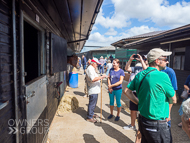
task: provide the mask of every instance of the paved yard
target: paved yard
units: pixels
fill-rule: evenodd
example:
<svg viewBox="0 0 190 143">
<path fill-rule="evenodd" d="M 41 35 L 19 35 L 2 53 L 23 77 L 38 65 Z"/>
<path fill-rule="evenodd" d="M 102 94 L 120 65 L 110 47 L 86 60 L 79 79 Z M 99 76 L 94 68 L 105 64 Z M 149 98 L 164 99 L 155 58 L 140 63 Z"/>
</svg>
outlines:
<svg viewBox="0 0 190 143">
<path fill-rule="evenodd" d="M 119 143 L 133 143 L 135 140 L 135 136 L 136 132 L 131 130 L 127 131 L 122 128 L 124 126 L 130 124 L 130 116 L 129 111 L 124 103 L 128 103 L 128 99 L 122 94 L 122 100 L 123 106 L 120 117 L 120 121 L 115 122 L 113 117 L 111 120 L 106 120 L 110 113 L 109 110 L 109 96 L 106 89 L 107 85 L 106 84 L 106 80 L 103 81 L 103 103 L 102 108 L 103 106 L 102 114 L 103 112 L 103 118 L 102 123 L 99 122 L 94 124 L 86 121 L 86 114 L 88 102 L 88 98 L 83 98 L 84 92 L 83 93 L 84 81 L 84 75 L 80 74 L 83 72 L 79 72 L 79 88 L 73 89 L 68 87 L 65 95 L 70 94 L 68 95 L 73 95 L 78 99 L 79 103 L 79 108 L 73 113 L 60 113 L 64 117 L 55 116 L 53 121 L 51 125 L 48 137 L 48 142 L 51 143 Z M 179 105 L 175 105 L 172 110 L 172 132 L 174 143 L 189 143 L 190 141 L 184 131 L 176 125 L 180 122 L 180 118 L 178 114 Z M 100 116 L 100 94 L 95 112 Z M 116 115 L 116 106 L 113 114 Z M 126 82 L 122 85 L 126 87 Z M 137 127 L 137 122 L 136 125 Z"/>
</svg>

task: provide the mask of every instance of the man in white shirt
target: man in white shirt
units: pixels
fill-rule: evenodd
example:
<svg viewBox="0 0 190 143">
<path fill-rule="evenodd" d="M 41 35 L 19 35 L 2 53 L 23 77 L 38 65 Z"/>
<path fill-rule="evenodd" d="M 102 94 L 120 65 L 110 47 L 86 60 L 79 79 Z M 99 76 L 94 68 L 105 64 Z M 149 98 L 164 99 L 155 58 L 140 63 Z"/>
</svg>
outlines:
<svg viewBox="0 0 190 143">
<path fill-rule="evenodd" d="M 94 109 L 95 109 L 98 97 L 98 95 L 100 92 L 100 80 L 108 76 L 105 75 L 99 76 L 98 75 L 95 70 L 96 70 L 96 69 L 98 65 L 99 64 L 100 64 L 97 58 L 93 58 L 91 61 L 91 65 L 87 68 L 86 73 L 87 83 L 87 87 L 89 98 L 89 102 L 87 116 L 87 121 L 94 123 L 98 122 L 94 119 L 95 117 L 96 119 L 97 115 L 94 115 Z"/>
</svg>

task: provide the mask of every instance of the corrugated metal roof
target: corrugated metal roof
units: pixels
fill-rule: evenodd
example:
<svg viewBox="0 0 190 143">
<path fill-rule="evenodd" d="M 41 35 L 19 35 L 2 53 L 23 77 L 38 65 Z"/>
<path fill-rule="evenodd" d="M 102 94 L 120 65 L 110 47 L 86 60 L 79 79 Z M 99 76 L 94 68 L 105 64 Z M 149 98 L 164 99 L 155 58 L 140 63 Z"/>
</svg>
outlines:
<svg viewBox="0 0 190 143">
<path fill-rule="evenodd" d="M 151 32 L 138 35 L 126 38 L 120 40 L 111 44 L 111 45 L 115 45 L 120 43 L 125 42 L 129 40 L 134 40 L 140 38 L 146 38 L 151 37 L 158 34 L 165 32 L 167 31 L 165 30 L 161 30 L 163 31 L 155 31 Z"/>
<path fill-rule="evenodd" d="M 107 47 L 103 47 L 91 50 L 89 51 L 104 51 L 115 50 L 115 47 L 113 46 L 105 46 Z"/>
<path fill-rule="evenodd" d="M 124 45 L 123 44 L 123 48 L 127 47 L 131 48 L 129 47 L 139 44 L 143 44 L 141 43 L 152 41 L 156 39 L 158 40 L 159 39 L 164 38 L 162 37 L 172 36 L 172 35 L 181 33 L 183 31 L 189 31 L 190 29 L 190 24 L 183 26 L 173 29 L 162 32 L 155 35 L 151 37 L 146 38 L 129 43 L 128 43 Z"/>
<path fill-rule="evenodd" d="M 165 32 L 165 30 L 161 31 L 155 31 L 151 32 L 138 35 L 126 38 L 124 39 L 129 39 L 142 38 L 151 37 L 158 34 Z"/>
</svg>

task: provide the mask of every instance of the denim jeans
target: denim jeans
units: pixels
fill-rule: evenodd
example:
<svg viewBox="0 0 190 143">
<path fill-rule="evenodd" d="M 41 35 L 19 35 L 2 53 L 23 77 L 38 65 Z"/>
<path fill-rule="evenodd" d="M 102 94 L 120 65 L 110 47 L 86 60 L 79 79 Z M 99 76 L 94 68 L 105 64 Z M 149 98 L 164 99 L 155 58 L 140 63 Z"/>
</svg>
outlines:
<svg viewBox="0 0 190 143">
<path fill-rule="evenodd" d="M 85 73 L 86 65 L 83 65 L 84 75 Z"/>
<path fill-rule="evenodd" d="M 101 65 L 99 70 L 100 74 L 103 74 L 104 72 L 104 64 L 103 66 Z"/>
<path fill-rule="evenodd" d="M 144 117 L 140 115 L 139 116 L 139 129 L 142 135 L 142 138 L 141 143 L 170 143 L 171 141 L 171 134 L 170 129 L 166 121 L 158 122 L 160 121 L 155 121 L 147 119 Z"/>
<path fill-rule="evenodd" d="M 90 119 L 93 117 L 95 108 L 97 103 L 98 98 L 98 94 L 92 94 L 90 95 L 89 96 L 89 102 L 88 107 L 87 118 Z"/>
</svg>

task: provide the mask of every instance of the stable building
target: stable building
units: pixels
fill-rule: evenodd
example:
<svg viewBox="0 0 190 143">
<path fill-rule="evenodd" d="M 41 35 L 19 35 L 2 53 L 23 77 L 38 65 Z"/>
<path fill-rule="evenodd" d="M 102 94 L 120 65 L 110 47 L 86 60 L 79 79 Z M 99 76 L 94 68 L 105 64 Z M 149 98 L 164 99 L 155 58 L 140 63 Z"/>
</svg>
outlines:
<svg viewBox="0 0 190 143">
<path fill-rule="evenodd" d="M 1 134 L 0 143 L 10 143 L 14 142 L 19 143 L 37 143 L 46 142 L 48 131 L 60 101 L 60 99 L 64 94 L 66 86 L 67 53 L 73 53 L 80 52 L 89 36 L 98 14 L 103 1 L 104 0 L 24 0 L 0 0 L 0 136 Z"/>
<path fill-rule="evenodd" d="M 169 67 L 171 67 L 175 71 L 177 78 L 178 86 L 178 90 L 177 92 L 179 96 L 182 92 L 184 88 L 184 84 L 189 74 L 190 76 L 190 65 L 189 67 L 190 59 L 190 24 L 184 26 L 169 30 L 160 33 L 152 36 L 148 38 L 146 38 L 136 41 L 129 43 L 124 44 L 121 48 L 132 49 L 137 49 L 137 53 L 142 54 L 147 54 L 151 48 L 161 48 L 164 50 L 168 51 L 172 51 L 172 55 L 169 58 Z"/>
</svg>

